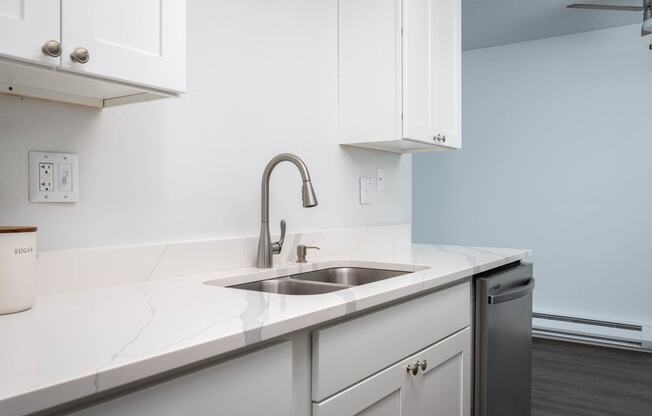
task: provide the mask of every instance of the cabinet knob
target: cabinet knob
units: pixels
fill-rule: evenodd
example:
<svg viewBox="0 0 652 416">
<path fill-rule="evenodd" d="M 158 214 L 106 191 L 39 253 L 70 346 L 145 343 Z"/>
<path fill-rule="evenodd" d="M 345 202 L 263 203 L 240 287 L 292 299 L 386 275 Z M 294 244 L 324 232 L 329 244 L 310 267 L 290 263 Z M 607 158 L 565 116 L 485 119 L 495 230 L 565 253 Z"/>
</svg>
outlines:
<svg viewBox="0 0 652 416">
<path fill-rule="evenodd" d="M 424 373 L 426 371 L 427 367 L 427 360 L 424 359 L 423 361 L 418 361 L 413 365 L 415 366 L 409 365 L 407 367 L 407 372 L 413 374 L 411 375 L 416 376 L 418 373 L 420 368 Z"/>
<path fill-rule="evenodd" d="M 73 51 L 70 56 L 73 61 L 79 63 L 84 64 L 90 61 L 90 56 L 89 52 L 86 48 L 80 47 L 76 47 Z"/>
<path fill-rule="evenodd" d="M 446 135 L 443 135 L 442 138 L 442 140 L 445 144 L 446 140 Z"/>
<path fill-rule="evenodd" d="M 440 134 L 438 134 L 432 138 L 434 139 L 432 140 L 437 141 L 441 141 L 442 137 Z"/>
<path fill-rule="evenodd" d="M 62 52 L 61 43 L 55 40 L 49 40 L 42 45 L 42 52 L 46 55 L 52 57 L 59 57 Z"/>
<path fill-rule="evenodd" d="M 418 361 L 414 366 L 410 365 L 407 366 L 407 372 L 413 374 L 411 375 L 416 376 L 418 373 L 420 364 Z"/>
</svg>

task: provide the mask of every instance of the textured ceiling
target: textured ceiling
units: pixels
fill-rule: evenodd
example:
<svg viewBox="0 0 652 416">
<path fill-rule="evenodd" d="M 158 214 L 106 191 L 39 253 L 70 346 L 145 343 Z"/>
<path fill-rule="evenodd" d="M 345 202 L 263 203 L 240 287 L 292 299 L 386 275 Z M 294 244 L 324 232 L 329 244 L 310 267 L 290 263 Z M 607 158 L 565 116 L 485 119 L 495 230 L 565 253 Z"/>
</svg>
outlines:
<svg viewBox="0 0 652 416">
<path fill-rule="evenodd" d="M 462 0 L 463 8 L 463 49 L 474 49 L 568 34 L 626 25 L 642 22 L 642 12 L 619 12 L 565 9 L 567 5 L 578 2 L 598 4 L 639 5 L 642 1 L 632 0 L 467 0 Z"/>
</svg>

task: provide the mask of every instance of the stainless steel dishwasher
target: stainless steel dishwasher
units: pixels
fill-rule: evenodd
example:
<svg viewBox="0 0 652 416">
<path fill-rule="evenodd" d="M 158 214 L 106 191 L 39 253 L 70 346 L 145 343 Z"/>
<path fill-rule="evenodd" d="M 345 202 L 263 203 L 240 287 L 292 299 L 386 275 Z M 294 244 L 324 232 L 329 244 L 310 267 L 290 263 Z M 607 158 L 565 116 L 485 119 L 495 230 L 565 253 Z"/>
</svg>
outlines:
<svg viewBox="0 0 652 416">
<path fill-rule="evenodd" d="M 532 264 L 518 263 L 475 276 L 475 287 L 475 416 L 530 416 L 531 409 L 532 294 L 535 284 Z"/>
</svg>

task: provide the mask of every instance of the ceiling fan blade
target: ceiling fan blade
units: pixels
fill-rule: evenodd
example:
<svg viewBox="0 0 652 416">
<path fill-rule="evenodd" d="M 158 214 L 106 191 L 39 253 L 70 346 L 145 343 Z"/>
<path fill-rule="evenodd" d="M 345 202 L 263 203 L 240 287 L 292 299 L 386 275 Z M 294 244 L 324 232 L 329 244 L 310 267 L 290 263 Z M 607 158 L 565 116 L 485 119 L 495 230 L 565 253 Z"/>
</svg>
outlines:
<svg viewBox="0 0 652 416">
<path fill-rule="evenodd" d="M 638 12 L 646 10 L 641 6 L 630 6 L 610 5 L 588 4 L 583 4 L 574 4 L 567 6 L 567 8 L 580 9 L 596 10 L 619 11 L 631 11 Z"/>
</svg>

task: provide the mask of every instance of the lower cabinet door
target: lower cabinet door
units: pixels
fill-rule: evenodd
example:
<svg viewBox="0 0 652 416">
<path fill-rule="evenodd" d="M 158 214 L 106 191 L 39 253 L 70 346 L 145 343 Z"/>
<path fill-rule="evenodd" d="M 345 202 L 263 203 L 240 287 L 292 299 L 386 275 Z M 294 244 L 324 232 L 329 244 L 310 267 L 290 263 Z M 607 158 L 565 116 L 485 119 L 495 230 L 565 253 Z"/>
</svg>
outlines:
<svg viewBox="0 0 652 416">
<path fill-rule="evenodd" d="M 421 363 L 420 372 L 412 378 L 413 394 L 412 408 L 414 416 L 470 416 L 471 402 L 471 330 L 468 328 L 415 355 L 415 359 Z"/>
<path fill-rule="evenodd" d="M 406 369 L 408 360 L 405 360 L 333 396 L 319 403 L 313 404 L 313 416 L 410 416 L 410 411 L 409 407 L 411 398 L 409 378 Z"/>
<path fill-rule="evenodd" d="M 471 329 L 467 328 L 364 380 L 320 402 L 313 405 L 313 416 L 470 416 L 471 402 Z"/>
<path fill-rule="evenodd" d="M 286 342 L 241 356 L 214 366 L 149 387 L 83 410 L 72 414 L 78 416 L 212 416 L 218 415 L 239 416 L 263 415 L 268 416 L 288 416 L 292 414 L 292 343 Z"/>
</svg>

